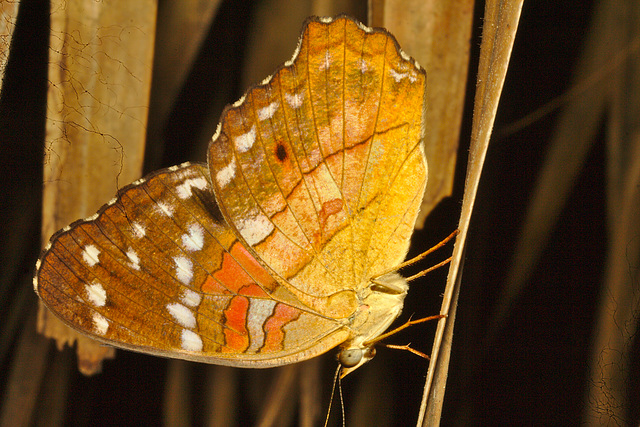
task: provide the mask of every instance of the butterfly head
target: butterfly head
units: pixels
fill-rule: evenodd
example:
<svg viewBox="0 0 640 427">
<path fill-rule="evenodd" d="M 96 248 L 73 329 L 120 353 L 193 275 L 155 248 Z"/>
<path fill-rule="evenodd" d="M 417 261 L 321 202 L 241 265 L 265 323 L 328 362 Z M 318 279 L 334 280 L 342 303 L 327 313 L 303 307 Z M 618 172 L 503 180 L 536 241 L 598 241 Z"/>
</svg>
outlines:
<svg viewBox="0 0 640 427">
<path fill-rule="evenodd" d="M 377 339 L 393 322 L 401 313 L 404 299 L 407 293 L 408 285 L 405 279 L 397 273 L 392 272 L 371 280 L 369 284 L 359 294 L 360 307 L 353 320 L 352 324 L 353 336 L 343 344 L 338 359 L 342 367 L 340 377 L 344 377 L 372 359 L 375 355 L 375 344 Z"/>
</svg>

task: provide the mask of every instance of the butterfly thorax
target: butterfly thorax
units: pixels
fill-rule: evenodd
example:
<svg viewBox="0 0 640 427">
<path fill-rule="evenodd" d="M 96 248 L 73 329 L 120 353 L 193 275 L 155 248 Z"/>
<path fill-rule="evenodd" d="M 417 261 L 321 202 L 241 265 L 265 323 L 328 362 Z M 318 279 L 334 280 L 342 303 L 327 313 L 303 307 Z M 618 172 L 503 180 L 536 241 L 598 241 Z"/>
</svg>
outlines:
<svg viewBox="0 0 640 427">
<path fill-rule="evenodd" d="M 373 358 L 375 354 L 374 345 L 369 343 L 385 331 L 401 313 L 404 299 L 407 293 L 408 285 L 405 279 L 397 273 L 393 272 L 380 277 L 358 292 L 359 307 L 351 323 L 352 337 L 343 344 L 339 356 L 339 360 L 343 367 L 341 377 L 345 376 Z"/>
</svg>

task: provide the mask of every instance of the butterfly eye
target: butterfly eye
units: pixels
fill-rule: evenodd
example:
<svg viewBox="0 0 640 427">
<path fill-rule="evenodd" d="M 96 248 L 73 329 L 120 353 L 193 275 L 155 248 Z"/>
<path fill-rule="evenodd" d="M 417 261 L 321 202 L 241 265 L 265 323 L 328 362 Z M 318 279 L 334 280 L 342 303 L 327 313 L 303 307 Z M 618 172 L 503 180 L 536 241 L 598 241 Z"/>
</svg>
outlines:
<svg viewBox="0 0 640 427">
<path fill-rule="evenodd" d="M 358 348 L 352 348 L 348 349 L 344 349 L 340 352 L 339 357 L 339 362 L 343 367 L 348 368 L 355 366 L 360 362 L 363 356 L 363 351 Z"/>
</svg>

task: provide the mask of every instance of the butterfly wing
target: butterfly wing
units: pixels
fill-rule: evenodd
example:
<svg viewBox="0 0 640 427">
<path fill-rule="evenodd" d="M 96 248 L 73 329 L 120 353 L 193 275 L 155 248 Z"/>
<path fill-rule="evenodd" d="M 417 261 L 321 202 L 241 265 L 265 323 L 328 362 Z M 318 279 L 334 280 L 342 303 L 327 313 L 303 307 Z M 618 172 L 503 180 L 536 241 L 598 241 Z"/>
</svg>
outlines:
<svg viewBox="0 0 640 427">
<path fill-rule="evenodd" d="M 425 80 L 425 71 L 400 50 L 394 38 L 386 31 L 366 28 L 346 17 L 334 21 L 318 19 L 308 21 L 294 59 L 224 112 L 221 124 L 210 146 L 208 159 L 214 191 L 224 216 L 240 237 L 274 277 L 308 306 L 329 317 L 343 319 L 351 317 L 358 305 L 357 292 L 368 284 L 371 277 L 401 262 L 406 255 L 426 181 L 426 164 L 421 143 Z"/>
<path fill-rule="evenodd" d="M 103 207 L 94 217 L 75 223 L 56 234 L 40 259 L 34 284 L 36 291 L 47 307 L 68 324 L 95 338 L 113 345 L 143 352 L 219 364 L 262 367 L 288 363 L 319 354 L 343 341 L 346 333 L 337 323 L 312 313 L 290 293 L 279 285 L 242 245 L 220 216 L 210 187 L 206 166 L 185 164 L 155 173 L 121 190 L 117 198 Z"/>
<path fill-rule="evenodd" d="M 154 354 L 236 366 L 266 367 L 307 359 L 338 345 L 353 336 L 352 320 L 359 307 L 359 294 L 371 276 L 400 262 L 405 257 L 426 181 L 426 164 L 421 144 L 425 72 L 398 49 L 395 39 L 385 31 L 368 29 L 347 18 L 329 20 L 309 19 L 294 59 L 224 112 L 221 124 L 209 148 L 209 167 L 188 164 L 159 171 L 129 186 L 91 218 L 72 224 L 55 235 L 39 260 L 34 285 L 37 293 L 49 308 L 71 326 L 109 344 Z"/>
</svg>

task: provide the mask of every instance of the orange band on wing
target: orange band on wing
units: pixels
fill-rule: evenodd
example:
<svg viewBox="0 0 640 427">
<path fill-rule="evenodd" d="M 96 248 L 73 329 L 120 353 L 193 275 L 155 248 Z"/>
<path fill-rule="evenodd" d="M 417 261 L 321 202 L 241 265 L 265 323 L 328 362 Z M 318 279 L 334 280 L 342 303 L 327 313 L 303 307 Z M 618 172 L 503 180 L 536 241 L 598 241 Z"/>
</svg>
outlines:
<svg viewBox="0 0 640 427">
<path fill-rule="evenodd" d="M 227 352 L 242 353 L 249 347 L 249 337 L 246 326 L 246 322 L 249 305 L 248 298 L 241 296 L 231 298 L 228 308 L 224 310 L 226 328 L 224 330 L 226 345 L 223 349 L 223 352 Z"/>
<path fill-rule="evenodd" d="M 266 335 L 264 344 L 261 351 L 266 353 L 279 351 L 283 349 L 284 334 L 283 327 L 288 323 L 300 317 L 301 311 L 288 305 L 278 303 L 275 308 L 273 315 L 265 322 L 264 328 Z"/>
<path fill-rule="evenodd" d="M 202 291 L 206 293 L 219 294 L 223 294 L 234 293 L 240 295 L 268 298 L 268 295 L 261 286 L 257 285 L 256 282 L 269 289 L 273 289 L 275 283 L 269 274 L 249 253 L 238 241 L 232 247 L 229 253 L 224 253 L 221 268 L 213 274 L 213 277 L 209 276 L 201 287 Z"/>
</svg>

